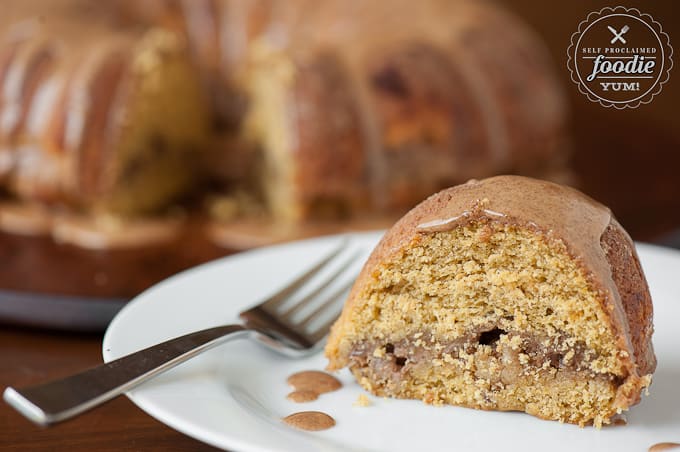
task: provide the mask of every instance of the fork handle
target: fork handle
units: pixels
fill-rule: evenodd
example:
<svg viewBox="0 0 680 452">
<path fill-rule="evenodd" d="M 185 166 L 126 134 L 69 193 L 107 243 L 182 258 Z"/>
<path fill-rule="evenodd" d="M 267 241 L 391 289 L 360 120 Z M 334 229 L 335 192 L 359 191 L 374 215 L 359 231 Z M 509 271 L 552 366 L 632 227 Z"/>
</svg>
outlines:
<svg viewBox="0 0 680 452">
<path fill-rule="evenodd" d="M 166 341 L 74 375 L 35 386 L 19 389 L 7 387 L 3 394 L 5 401 L 30 420 L 41 425 L 48 425 L 66 420 L 97 406 L 129 390 L 139 384 L 225 341 L 249 333 L 249 329 L 241 325 L 225 325 L 195 332 Z"/>
</svg>

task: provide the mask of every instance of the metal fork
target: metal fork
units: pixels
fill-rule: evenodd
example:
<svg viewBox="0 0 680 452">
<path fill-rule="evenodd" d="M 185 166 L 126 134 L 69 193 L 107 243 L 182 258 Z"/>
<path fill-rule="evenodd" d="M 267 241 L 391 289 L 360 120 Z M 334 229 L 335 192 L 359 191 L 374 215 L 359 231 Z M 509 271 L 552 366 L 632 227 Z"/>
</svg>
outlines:
<svg viewBox="0 0 680 452">
<path fill-rule="evenodd" d="M 243 324 L 225 325 L 202 330 L 171 339 L 71 376 L 39 385 L 18 389 L 7 387 L 3 395 L 5 401 L 30 420 L 41 425 L 49 425 L 69 419 L 101 404 L 129 390 L 143 382 L 213 347 L 236 337 L 251 336 L 276 351 L 292 357 L 302 357 L 316 351 L 339 313 L 342 305 L 340 298 L 352 284 L 355 274 L 343 281 L 350 269 L 363 253 L 360 249 L 349 256 L 340 257 L 346 248 L 347 240 L 343 240 L 341 244 L 312 267 L 285 287 L 259 304 L 239 314 Z M 315 277 L 324 271 L 331 272 L 308 293 L 298 300 L 294 300 Z M 339 287 L 333 287 L 335 281 L 340 281 Z"/>
</svg>

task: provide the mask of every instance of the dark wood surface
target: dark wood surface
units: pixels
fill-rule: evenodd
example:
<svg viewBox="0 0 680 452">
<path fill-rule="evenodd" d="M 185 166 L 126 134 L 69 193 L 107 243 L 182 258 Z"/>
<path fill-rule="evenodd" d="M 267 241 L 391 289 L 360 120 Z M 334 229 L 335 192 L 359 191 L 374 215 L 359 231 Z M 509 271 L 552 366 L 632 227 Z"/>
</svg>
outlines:
<svg viewBox="0 0 680 452">
<path fill-rule="evenodd" d="M 8 407 L 4 402 L 0 404 L 0 451 L 112 451 L 206 451 L 215 449 L 168 428 L 137 408 L 126 397 L 120 397 L 85 415 L 51 428 L 38 428 Z M 93 335 L 57 333 L 26 329 L 6 328 L 0 331 L 0 388 L 9 385 L 31 385 L 70 374 L 101 363 L 101 335 Z"/>
<path fill-rule="evenodd" d="M 89 251 L 66 245 L 57 245 L 48 238 L 16 236 L 0 233 L 0 288 L 49 294 L 93 296 L 91 303 L 97 303 L 97 297 L 131 298 L 151 285 L 179 271 L 228 254 L 228 250 L 213 245 L 189 226 L 184 234 L 174 243 L 161 247 L 121 251 Z M 137 408 L 126 397 L 120 397 L 85 415 L 51 428 L 36 427 L 0 400 L 0 450 L 35 451 L 125 451 L 193 451 L 216 450 L 165 426 Z M 102 363 L 101 345 L 103 333 L 68 332 L 13 326 L 6 317 L 0 325 L 0 392 L 7 386 L 25 386 L 68 375 Z M 86 309 L 86 315 L 98 315 L 96 310 Z"/>
<path fill-rule="evenodd" d="M 599 1 L 551 3 L 519 0 L 508 5 L 519 12 L 546 39 L 573 108 L 573 166 L 580 177 L 582 190 L 610 206 L 621 222 L 636 240 L 653 241 L 662 240 L 680 226 L 680 117 L 675 111 L 680 92 L 677 70 L 680 66 L 676 57 L 674 71 L 662 94 L 650 104 L 633 111 L 613 111 L 588 102 L 570 82 L 564 58 L 570 35 L 589 12 L 609 4 Z M 137 254 L 86 252 L 68 247 L 57 247 L 47 241 L 0 235 L 0 289 L 28 289 L 50 293 L 129 297 L 166 276 L 182 269 L 228 253 L 187 234 L 176 247 L 142 251 Z M 0 401 L 0 450 L 24 450 L 115 451 L 128 450 L 197 451 L 213 449 L 161 424 L 138 409 L 127 398 L 120 398 L 79 418 L 48 429 L 37 428 Z M 10 385 L 24 386 L 73 373 L 101 362 L 101 334 L 63 333 L 0 325 L 0 388 Z M 631 1 L 627 6 L 637 6 L 660 21 L 672 37 L 680 36 L 678 21 L 672 11 L 672 2 L 649 2 Z"/>
</svg>

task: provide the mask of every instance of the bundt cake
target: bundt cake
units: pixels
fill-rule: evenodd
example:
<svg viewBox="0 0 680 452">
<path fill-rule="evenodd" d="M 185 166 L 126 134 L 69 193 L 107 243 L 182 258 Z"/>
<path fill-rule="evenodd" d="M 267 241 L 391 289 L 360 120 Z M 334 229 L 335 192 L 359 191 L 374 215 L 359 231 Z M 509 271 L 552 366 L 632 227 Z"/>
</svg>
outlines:
<svg viewBox="0 0 680 452">
<path fill-rule="evenodd" d="M 369 210 L 402 214 L 426 196 L 442 188 L 468 179 L 506 172 L 545 175 L 563 167 L 564 156 L 565 105 L 548 57 L 539 39 L 513 17 L 494 4 L 479 1 L 443 0 L 410 1 L 220 0 L 182 1 L 175 0 L 135 1 L 126 2 L 129 15 L 161 23 L 185 34 L 195 57 L 213 90 L 241 93 L 230 100 L 218 96 L 223 118 L 238 111 L 241 116 L 239 135 L 245 144 L 241 159 L 250 162 L 247 181 L 236 182 L 253 190 L 276 219 L 296 222 L 326 217 L 341 218 Z"/>
<path fill-rule="evenodd" d="M 466 179 L 508 172 L 560 179 L 565 169 L 565 104 L 549 59 L 539 39 L 508 13 L 490 2 L 463 0 L 388 1 L 338 0 L 118 0 L 104 4 L 95 0 L 14 0 L 6 2 L 0 25 L 0 118 L 0 185 L 20 200 L 64 205 L 88 214 L 101 211 L 127 216 L 161 209 L 176 195 L 192 190 L 214 200 L 207 209 L 219 220 L 258 218 L 280 239 L 304 223 L 316 232 L 318 220 L 365 219 L 374 214 L 394 220 L 426 195 Z M 192 175 L 199 175 L 201 183 L 189 184 Z"/>
<path fill-rule="evenodd" d="M 65 205 L 77 210 L 98 210 L 124 215 L 149 212 L 185 190 L 198 169 L 194 167 L 195 156 L 205 144 L 209 125 L 208 111 L 202 98 L 200 81 L 184 47 L 182 37 L 166 30 L 123 27 L 111 19 L 110 5 L 84 0 L 21 0 L 4 2 L 0 19 L 0 184 L 22 200 Z"/>
<path fill-rule="evenodd" d="M 325 351 L 332 371 L 348 366 L 362 386 L 376 395 L 418 399 L 434 404 L 451 404 L 487 410 L 520 410 L 545 419 L 599 426 L 610 423 L 613 417 L 640 401 L 640 392 L 650 384 L 656 361 L 652 345 L 652 302 L 633 242 L 607 208 L 575 190 L 558 184 L 517 176 L 500 176 L 455 186 L 435 194 L 414 208 L 387 232 L 366 263 L 351 292 L 342 313 L 332 329 Z"/>
</svg>

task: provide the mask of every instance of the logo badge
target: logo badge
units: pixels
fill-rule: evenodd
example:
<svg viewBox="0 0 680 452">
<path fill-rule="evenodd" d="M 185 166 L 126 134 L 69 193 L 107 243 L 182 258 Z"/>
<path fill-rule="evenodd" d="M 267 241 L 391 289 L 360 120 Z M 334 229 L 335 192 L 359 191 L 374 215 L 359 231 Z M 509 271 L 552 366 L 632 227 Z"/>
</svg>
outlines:
<svg viewBox="0 0 680 452">
<path fill-rule="evenodd" d="M 571 44 L 568 49 L 568 66 L 572 81 L 576 83 L 580 91 L 592 101 L 599 102 L 602 106 L 620 109 L 637 107 L 641 104 L 648 104 L 662 89 L 662 85 L 669 79 L 673 51 L 667 34 L 662 30 L 661 25 L 648 14 L 643 14 L 638 9 L 619 6 L 614 8 L 606 7 L 599 11 L 589 14 L 587 18 L 579 24 L 578 29 L 571 37 Z"/>
</svg>

